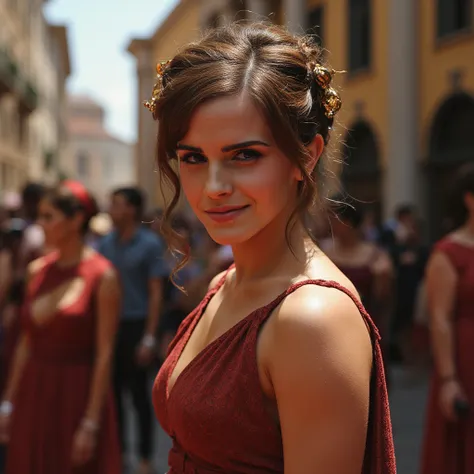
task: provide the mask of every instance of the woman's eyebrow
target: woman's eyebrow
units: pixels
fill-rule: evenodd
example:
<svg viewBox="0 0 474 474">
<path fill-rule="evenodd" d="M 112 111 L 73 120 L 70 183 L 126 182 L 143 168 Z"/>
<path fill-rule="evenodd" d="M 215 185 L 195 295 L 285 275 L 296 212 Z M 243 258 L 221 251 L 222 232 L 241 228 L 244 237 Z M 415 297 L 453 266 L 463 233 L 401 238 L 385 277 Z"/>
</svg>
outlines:
<svg viewBox="0 0 474 474">
<path fill-rule="evenodd" d="M 225 146 L 220 150 L 224 153 L 252 146 L 261 146 L 270 147 L 269 144 L 260 140 L 251 140 L 242 142 Z M 190 151 L 198 153 L 202 153 L 204 151 L 199 147 L 189 145 L 182 143 L 177 143 L 177 150 Z"/>
</svg>

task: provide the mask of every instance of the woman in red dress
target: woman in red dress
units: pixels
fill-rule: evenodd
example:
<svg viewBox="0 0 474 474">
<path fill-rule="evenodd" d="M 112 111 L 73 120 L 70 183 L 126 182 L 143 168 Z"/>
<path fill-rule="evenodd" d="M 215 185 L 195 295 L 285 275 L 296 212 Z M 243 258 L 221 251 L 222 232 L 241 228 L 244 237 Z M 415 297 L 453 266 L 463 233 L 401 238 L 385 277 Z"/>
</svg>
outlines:
<svg viewBox="0 0 474 474">
<path fill-rule="evenodd" d="M 119 289 L 116 275 L 109 262 L 83 244 L 90 219 L 96 212 L 95 202 L 80 183 L 67 181 L 40 201 L 39 222 L 44 228 L 46 243 L 57 250 L 31 263 L 28 269 L 26 294 L 22 318 L 22 331 L 0 409 L 0 438 L 8 444 L 6 474 L 121 474 L 120 454 L 113 402 L 109 388 L 110 372 L 119 305 Z"/>
<path fill-rule="evenodd" d="M 236 24 L 214 30 L 198 42 L 183 49 L 170 63 L 160 64 L 152 99 L 147 104 L 159 123 L 158 162 L 162 175 L 174 184 L 176 204 L 181 189 L 195 213 L 216 243 L 231 246 L 236 265 L 214 278 L 204 299 L 182 323 L 154 384 L 154 404 L 159 421 L 174 441 L 169 457 L 170 474 L 201 474 L 314 473 L 325 474 L 396 473 L 387 395 L 378 332 L 361 303 L 353 285 L 317 247 L 305 227 L 305 214 L 313 205 L 324 174 L 320 158 L 330 138 L 334 117 L 340 106 L 339 95 L 330 86 L 333 72 L 323 66 L 323 51 L 309 38 L 297 38 L 278 26 Z M 173 204 L 164 214 L 165 228 L 172 210 Z M 178 161 L 179 175 L 175 171 L 174 159 Z"/>
<path fill-rule="evenodd" d="M 429 398 L 421 473 L 426 474 L 471 474 L 474 470 L 474 371 L 474 204 L 474 164 L 461 169 L 454 185 L 455 195 L 451 217 L 456 221 L 457 229 L 436 244 L 427 268 L 426 285 L 435 368 Z"/>
</svg>

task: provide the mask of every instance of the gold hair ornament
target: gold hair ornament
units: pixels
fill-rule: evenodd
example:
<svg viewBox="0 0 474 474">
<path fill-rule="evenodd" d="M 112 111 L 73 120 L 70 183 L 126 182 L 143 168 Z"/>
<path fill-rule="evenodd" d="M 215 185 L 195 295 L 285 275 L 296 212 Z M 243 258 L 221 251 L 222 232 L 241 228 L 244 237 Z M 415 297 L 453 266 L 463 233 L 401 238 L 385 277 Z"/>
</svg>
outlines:
<svg viewBox="0 0 474 474">
<path fill-rule="evenodd" d="M 334 74 L 338 72 L 345 72 L 341 71 L 331 70 L 321 65 L 316 65 L 313 70 L 313 75 L 316 82 L 323 91 L 324 92 L 322 102 L 326 117 L 332 120 L 342 106 L 342 101 L 337 91 L 330 86 Z"/>
<path fill-rule="evenodd" d="M 144 101 L 143 105 L 152 112 L 153 115 L 155 115 L 157 103 L 163 91 L 163 77 L 167 69 L 171 62 L 171 60 L 161 62 L 156 65 L 156 71 L 157 75 L 156 77 L 156 81 L 153 87 L 151 100 Z"/>
</svg>

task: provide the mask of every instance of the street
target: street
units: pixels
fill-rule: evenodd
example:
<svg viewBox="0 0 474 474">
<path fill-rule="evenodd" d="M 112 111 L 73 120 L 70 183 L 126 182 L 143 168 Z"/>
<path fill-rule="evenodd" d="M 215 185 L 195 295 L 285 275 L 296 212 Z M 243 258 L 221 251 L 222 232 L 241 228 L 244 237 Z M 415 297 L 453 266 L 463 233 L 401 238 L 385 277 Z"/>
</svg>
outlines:
<svg viewBox="0 0 474 474">
<path fill-rule="evenodd" d="M 393 389 L 390 398 L 393 430 L 395 442 L 395 447 L 397 459 L 397 470 L 398 474 L 418 474 L 421 442 L 422 438 L 428 382 L 428 375 L 420 376 L 416 382 L 409 380 L 406 374 L 400 368 L 394 368 L 392 373 Z"/>
<path fill-rule="evenodd" d="M 392 372 L 393 382 L 393 389 L 391 393 L 391 408 L 397 460 L 397 474 L 418 474 L 420 450 L 428 380 L 427 376 L 420 376 L 416 382 L 409 379 L 402 369 L 395 367 Z M 157 474 L 163 474 L 167 472 L 167 454 L 171 446 L 171 441 L 156 423 L 156 432 L 158 439 L 154 442 L 157 447 L 154 458 Z M 133 474 L 137 459 L 131 455 L 128 460 L 129 469 L 124 472 L 127 474 Z M 134 423 L 130 425 L 130 442 L 134 444 L 135 434 Z"/>
</svg>

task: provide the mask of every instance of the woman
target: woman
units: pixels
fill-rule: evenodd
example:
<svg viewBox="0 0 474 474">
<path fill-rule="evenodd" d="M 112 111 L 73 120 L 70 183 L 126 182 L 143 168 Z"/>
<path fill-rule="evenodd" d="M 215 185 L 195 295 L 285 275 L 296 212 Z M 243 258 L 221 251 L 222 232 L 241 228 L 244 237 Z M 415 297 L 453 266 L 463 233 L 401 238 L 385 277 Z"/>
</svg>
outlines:
<svg viewBox="0 0 474 474">
<path fill-rule="evenodd" d="M 182 189 L 194 212 L 217 243 L 232 246 L 235 265 L 214 278 L 202 303 L 183 321 L 154 384 L 154 404 L 160 423 L 174 440 L 169 459 L 172 474 L 315 473 L 326 474 L 395 473 L 395 467 L 388 403 L 377 331 L 357 297 L 351 283 L 313 243 L 303 225 L 305 211 L 312 206 L 321 177 L 318 162 L 329 139 L 334 116 L 340 105 L 339 96 L 330 86 L 332 72 L 322 67 L 323 51 L 309 39 L 295 37 L 279 27 L 260 25 L 232 25 L 211 32 L 200 41 L 183 49 L 169 64 L 160 65 L 153 98 L 147 104 L 159 122 L 158 163 L 161 173 L 173 183 L 176 196 L 164 215 L 165 225 Z M 180 177 L 175 173 L 174 160 L 178 160 Z"/>
<path fill-rule="evenodd" d="M 377 245 L 364 239 L 361 227 L 364 219 L 364 215 L 351 205 L 341 205 L 335 210 L 335 214 L 331 220 L 334 237 L 325 249 L 327 255 L 352 282 L 355 286 L 365 307 L 372 315 L 380 330 L 385 329 L 387 322 L 387 311 L 390 307 L 388 301 L 392 294 L 393 278 L 393 266 L 388 254 Z"/>
<path fill-rule="evenodd" d="M 377 245 L 364 239 L 361 227 L 365 216 L 352 205 L 338 205 L 331 220 L 334 238 L 324 249 L 327 255 L 350 280 L 357 290 L 362 302 L 371 315 L 382 336 L 383 344 L 384 362 L 388 362 L 386 353 L 390 314 L 393 292 L 393 266 L 389 255 Z"/>
<path fill-rule="evenodd" d="M 46 244 L 58 250 L 31 263 L 28 269 L 26 297 L 23 312 L 22 331 L 0 409 L 0 436 L 2 441 L 8 444 L 7 474 L 69 474 L 76 473 L 117 474 L 121 472 L 120 457 L 113 402 L 108 389 L 119 303 L 119 291 L 116 274 L 108 261 L 83 244 L 90 219 L 96 212 L 95 202 L 79 182 L 68 181 L 49 193 L 40 201 L 39 222 L 44 229 Z"/>
<path fill-rule="evenodd" d="M 457 229 L 437 243 L 428 263 L 425 281 L 430 319 L 430 326 L 435 369 L 432 380 L 428 406 L 422 466 L 422 474 L 466 474 L 474 472 L 474 455 L 472 449 L 474 442 L 474 420 L 472 416 L 472 407 L 474 403 L 473 349 L 474 341 L 474 164 L 461 169 L 454 184 L 455 194 L 451 216 L 457 225 Z"/>
</svg>

